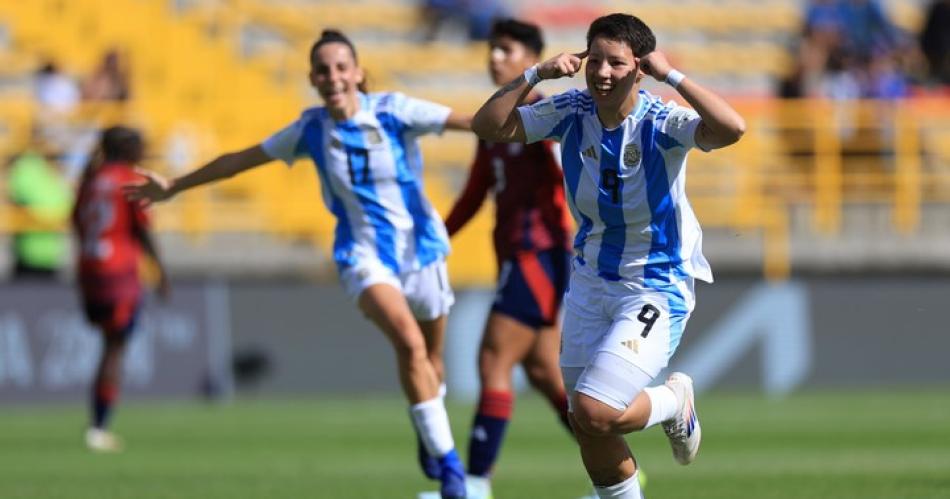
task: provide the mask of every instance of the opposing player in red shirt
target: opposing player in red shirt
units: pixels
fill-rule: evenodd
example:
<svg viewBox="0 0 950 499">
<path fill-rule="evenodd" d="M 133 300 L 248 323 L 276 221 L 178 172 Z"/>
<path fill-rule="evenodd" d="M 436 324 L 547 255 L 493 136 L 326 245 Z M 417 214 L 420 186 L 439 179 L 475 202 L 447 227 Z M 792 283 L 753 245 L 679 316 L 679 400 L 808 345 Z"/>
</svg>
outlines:
<svg viewBox="0 0 950 499">
<path fill-rule="evenodd" d="M 496 208 L 494 244 L 499 269 L 497 293 L 485 330 L 479 353 L 481 392 L 470 438 L 468 466 L 470 490 L 478 490 L 478 496 L 490 497 L 489 477 L 500 448 L 513 406 L 512 371 L 515 365 L 522 364 L 532 385 L 549 400 L 567 427 L 567 401 L 558 363 L 559 333 L 557 319 L 570 268 L 571 224 L 564 197 L 563 176 L 551 143 L 546 141 L 528 145 L 479 142 L 466 187 L 445 222 L 450 235 L 459 231 L 478 211 L 489 190 L 494 191 Z M 494 25 L 490 39 L 489 71 L 495 84 L 500 85 L 510 81 L 538 62 L 543 46 L 542 34 L 537 26 L 511 19 L 499 21 Z M 533 93 L 527 100 L 533 102 L 541 97 Z"/>
<path fill-rule="evenodd" d="M 127 200 L 120 187 L 142 179 L 133 169 L 143 157 L 144 145 L 141 135 L 134 129 L 118 126 L 106 129 L 102 134 L 99 149 L 84 173 L 80 184 L 72 219 L 78 239 L 77 251 L 80 292 L 87 319 L 101 330 L 103 347 L 91 393 L 91 425 L 86 434 L 87 447 L 96 451 L 118 451 L 121 447 L 119 440 L 106 428 L 120 388 L 123 351 L 135 324 L 142 295 L 138 264 L 143 251 L 155 262 L 159 276 L 157 290 L 162 297 L 167 296 L 168 286 L 165 273 L 148 230 L 148 218 L 137 202 Z"/>
</svg>

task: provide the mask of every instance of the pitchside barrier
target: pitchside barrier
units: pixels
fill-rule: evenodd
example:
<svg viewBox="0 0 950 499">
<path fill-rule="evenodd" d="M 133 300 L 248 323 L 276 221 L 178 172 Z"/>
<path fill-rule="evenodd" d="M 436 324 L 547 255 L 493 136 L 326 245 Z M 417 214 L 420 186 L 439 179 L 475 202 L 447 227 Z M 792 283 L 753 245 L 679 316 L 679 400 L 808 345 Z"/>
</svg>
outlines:
<svg viewBox="0 0 950 499">
<path fill-rule="evenodd" d="M 210 283 L 193 285 L 186 284 L 176 285 L 169 303 L 163 305 L 150 298 L 143 302 L 125 357 L 124 368 L 125 392 L 133 398 L 192 398 L 197 396 L 228 397 L 232 386 L 230 365 L 231 353 L 227 287 Z M 68 286 L 39 283 L 16 283 L 0 286 L 0 400 L 7 402 L 63 401 L 84 399 L 96 368 L 102 343 L 98 337 L 99 333 L 86 321 L 75 291 Z"/>
<path fill-rule="evenodd" d="M 699 390 L 736 389 L 758 391 L 775 396 L 802 389 L 950 386 L 950 366 L 945 357 L 950 348 L 945 316 L 950 280 L 940 276 L 890 276 L 813 277 L 773 283 L 756 279 L 721 276 L 714 285 L 697 285 L 697 305 L 670 368 L 691 373 Z M 390 344 L 358 311 L 337 285 L 257 280 L 224 284 L 174 283 L 174 297 L 168 306 L 148 300 L 127 356 L 124 398 L 186 399 L 230 394 L 232 366 L 237 370 L 237 393 L 258 396 L 395 396 L 400 393 Z M 83 399 L 93 373 L 98 345 L 94 331 L 85 323 L 74 292 L 65 285 L 8 285 L 0 286 L 0 398 L 1 402 L 76 401 Z M 477 349 L 493 295 L 491 288 L 457 288 L 457 302 L 449 316 L 446 347 L 448 393 L 455 399 L 472 400 L 477 396 Z M 517 386 L 526 388 L 523 376 L 519 373 Z"/>
</svg>

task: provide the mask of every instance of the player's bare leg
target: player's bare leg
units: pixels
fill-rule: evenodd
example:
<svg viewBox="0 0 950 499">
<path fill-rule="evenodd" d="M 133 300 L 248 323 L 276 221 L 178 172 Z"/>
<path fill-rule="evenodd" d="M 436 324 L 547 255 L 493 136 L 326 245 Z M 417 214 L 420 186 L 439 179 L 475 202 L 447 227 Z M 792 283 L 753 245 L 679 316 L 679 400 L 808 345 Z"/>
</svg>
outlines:
<svg viewBox="0 0 950 499">
<path fill-rule="evenodd" d="M 429 321 L 417 321 L 418 325 L 424 336 L 426 348 L 429 360 L 432 365 L 440 384 L 444 382 L 444 344 L 445 332 L 447 324 L 447 316 L 444 315 Z"/>
<path fill-rule="evenodd" d="M 443 353 L 445 330 L 447 323 L 447 316 L 443 315 L 431 321 L 417 321 L 424 336 L 429 359 L 436 373 L 439 383 L 439 395 L 444 397 L 445 393 Z M 417 459 L 425 475 L 431 479 L 439 479 L 442 469 L 437 458 L 430 455 L 423 441 L 417 434 Z"/>
<path fill-rule="evenodd" d="M 670 441 L 675 459 L 681 464 L 688 464 L 694 460 L 698 451 L 701 437 L 701 431 L 696 411 L 691 379 L 683 373 L 673 373 L 665 385 L 647 388 L 636 396 L 631 404 L 622 411 L 582 393 L 574 393 L 572 419 L 585 466 L 601 497 L 640 498 L 639 485 L 635 483 L 636 466 L 622 435 L 661 423 Z"/>
<path fill-rule="evenodd" d="M 468 471 L 474 495 L 479 498 L 491 496 L 489 478 L 500 449 L 512 413 L 514 400 L 512 374 L 513 368 L 527 358 L 536 340 L 536 331 L 506 314 L 492 312 L 489 316 L 479 349 L 479 373 L 481 390 L 476 413 L 473 419 L 468 448 Z"/>
<path fill-rule="evenodd" d="M 404 392 L 410 403 L 417 403 L 435 398 L 438 394 L 439 381 L 435 369 L 428 356 L 425 338 L 404 297 L 399 290 L 387 284 L 377 284 L 369 287 L 360 294 L 358 303 L 361 310 L 385 335 L 393 345 L 396 355 L 400 381 Z"/>
<path fill-rule="evenodd" d="M 536 334 L 535 330 L 506 315 L 493 312 L 488 319 L 479 352 L 479 373 L 482 390 L 506 391 L 510 392 L 513 388 L 512 383 L 512 371 L 515 366 L 527 358 L 536 341 Z"/>
<path fill-rule="evenodd" d="M 443 498 L 465 497 L 464 470 L 456 451 L 443 401 L 439 394 L 439 378 L 426 349 L 426 340 L 421 327 L 414 317 L 401 291 L 387 284 L 376 284 L 367 288 L 361 293 L 358 302 L 360 308 L 383 332 L 393 345 L 396 355 L 400 381 L 410 405 L 410 415 L 417 434 L 422 440 L 429 454 L 439 460 L 439 478 L 442 484 L 441 493 Z"/>
<path fill-rule="evenodd" d="M 636 463 L 630 450 L 621 433 L 614 432 L 616 422 L 624 413 L 582 393 L 575 392 L 572 402 L 573 411 L 571 415 L 584 466 L 600 497 L 614 497 L 628 499 L 639 499 L 641 496 Z"/>
<path fill-rule="evenodd" d="M 625 434 L 644 429 L 661 423 L 669 439 L 676 462 L 685 465 L 689 464 L 696 458 L 701 440 L 701 428 L 696 410 L 691 378 L 683 373 L 672 373 L 664 385 L 647 388 L 637 396 L 627 409 L 614 418 L 615 409 L 603 404 L 597 410 L 601 413 L 591 415 L 594 419 L 604 422 L 607 431 L 617 434 Z"/>
<path fill-rule="evenodd" d="M 86 434 L 86 444 L 92 450 L 102 452 L 113 452 L 121 450 L 122 445 L 119 439 L 107 430 L 109 419 L 118 396 L 119 388 L 121 384 L 121 375 L 122 361 L 126 343 L 125 335 L 118 332 L 104 332 L 102 336 L 104 341 L 103 348 L 92 389 L 92 417 L 91 425 Z"/>
<path fill-rule="evenodd" d="M 567 397 L 558 361 L 558 354 L 560 342 L 560 327 L 556 325 L 542 328 L 537 332 L 535 342 L 522 364 L 529 381 L 534 388 L 541 392 L 557 412 L 560 419 L 568 431 L 572 431 L 568 417 L 567 406 Z"/>
</svg>

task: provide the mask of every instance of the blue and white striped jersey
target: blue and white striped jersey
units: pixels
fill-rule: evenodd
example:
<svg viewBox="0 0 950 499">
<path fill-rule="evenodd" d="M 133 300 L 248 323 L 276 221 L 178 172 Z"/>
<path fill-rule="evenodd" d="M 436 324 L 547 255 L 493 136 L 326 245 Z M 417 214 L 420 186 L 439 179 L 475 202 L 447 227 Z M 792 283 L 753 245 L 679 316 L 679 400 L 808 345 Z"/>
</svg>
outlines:
<svg viewBox="0 0 950 499">
<path fill-rule="evenodd" d="M 316 165 L 326 206 L 337 219 L 334 246 L 334 259 L 341 271 L 366 258 L 375 258 L 397 274 L 419 269 L 447 255 L 449 251 L 448 237 L 441 218 L 425 197 L 422 182 L 422 159 L 417 138 L 426 133 L 442 133 L 450 109 L 444 106 L 411 98 L 399 93 L 360 94 L 360 109 L 350 120 L 335 121 L 323 106 L 306 110 L 297 121 L 262 142 L 264 152 L 291 165 L 299 157 L 310 156 Z"/>
<path fill-rule="evenodd" d="M 701 119 L 696 112 L 671 102 L 665 104 L 658 98 L 641 89 L 635 108 L 617 128 L 609 130 L 603 127 L 596 113 L 596 108 L 588 91 L 571 90 L 518 109 L 529 143 L 547 138 L 560 141 L 566 191 L 569 204 L 579 228 L 574 241 L 575 251 L 583 264 L 591 264 L 602 278 L 610 280 L 633 280 L 646 284 L 675 282 L 691 276 L 711 283 L 712 273 L 701 251 L 702 232 L 685 194 L 686 154 L 695 145 L 694 133 Z"/>
</svg>

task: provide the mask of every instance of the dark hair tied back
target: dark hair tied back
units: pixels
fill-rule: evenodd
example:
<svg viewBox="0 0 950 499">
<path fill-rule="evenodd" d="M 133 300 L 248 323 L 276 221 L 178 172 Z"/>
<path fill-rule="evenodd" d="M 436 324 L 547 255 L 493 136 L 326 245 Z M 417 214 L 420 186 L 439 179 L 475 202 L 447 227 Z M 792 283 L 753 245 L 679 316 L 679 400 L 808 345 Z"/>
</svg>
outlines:
<svg viewBox="0 0 950 499">
<path fill-rule="evenodd" d="M 113 126 L 103 131 L 101 137 L 100 146 L 104 161 L 118 161 L 130 163 L 138 163 L 142 158 L 144 154 L 144 143 L 141 134 L 135 129 L 124 126 Z"/>
<path fill-rule="evenodd" d="M 318 50 L 324 45 L 330 43 L 342 43 L 348 47 L 352 55 L 354 61 L 357 65 L 359 64 L 357 52 L 354 45 L 347 36 L 340 31 L 335 29 L 324 29 L 321 33 L 320 37 L 312 46 L 310 52 L 310 62 L 312 67 L 316 67 L 316 55 Z M 364 81 L 357 85 L 360 91 L 366 93 L 367 88 L 364 76 Z"/>
</svg>

